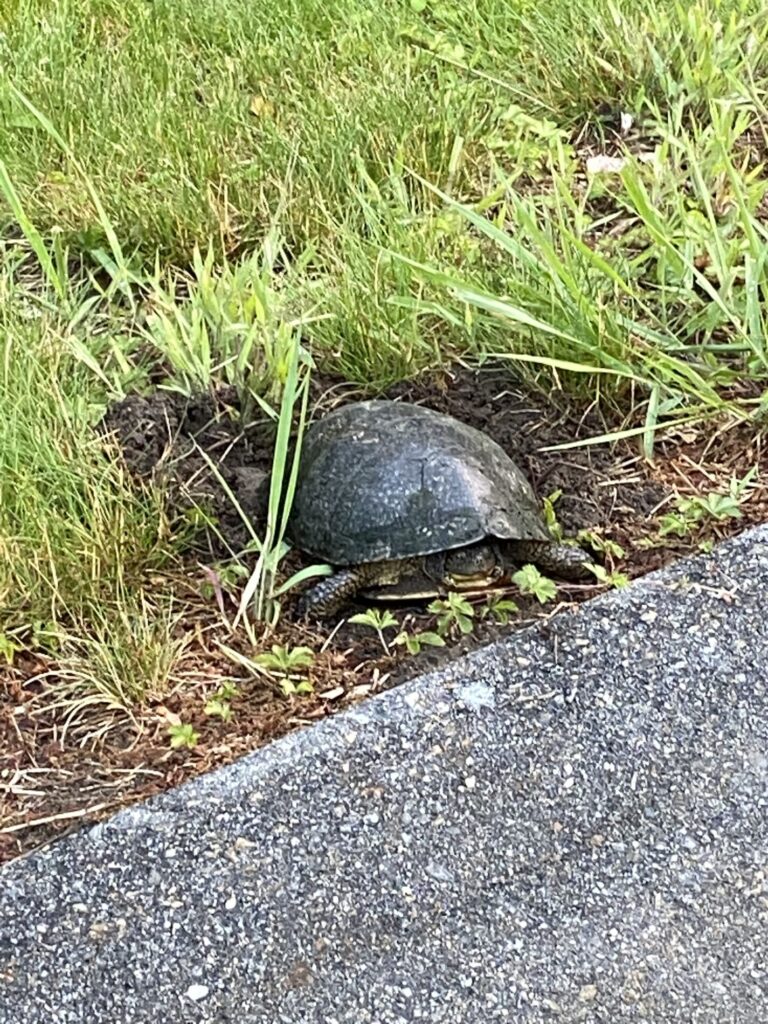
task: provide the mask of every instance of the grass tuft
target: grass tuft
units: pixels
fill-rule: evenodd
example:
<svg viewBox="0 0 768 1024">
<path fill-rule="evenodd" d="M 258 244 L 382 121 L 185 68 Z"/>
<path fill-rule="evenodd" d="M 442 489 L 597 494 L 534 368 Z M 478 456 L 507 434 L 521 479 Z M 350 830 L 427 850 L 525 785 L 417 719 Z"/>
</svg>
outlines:
<svg viewBox="0 0 768 1024">
<path fill-rule="evenodd" d="M 159 495 L 137 490 L 117 461 L 108 458 L 91 425 L 103 408 L 89 391 L 85 376 L 67 350 L 67 338 L 45 317 L 29 321 L 4 315 L 2 357 L 0 364 L 0 599 L 5 629 L 34 622 L 89 621 L 95 609 L 107 607 L 121 590 L 135 586 L 150 572 L 173 561 L 173 550 Z"/>
</svg>

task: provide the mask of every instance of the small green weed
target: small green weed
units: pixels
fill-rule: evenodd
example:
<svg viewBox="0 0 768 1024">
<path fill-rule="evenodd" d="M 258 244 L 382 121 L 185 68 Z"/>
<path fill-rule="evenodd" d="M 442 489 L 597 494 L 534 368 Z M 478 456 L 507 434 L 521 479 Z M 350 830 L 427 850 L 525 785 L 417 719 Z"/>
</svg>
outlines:
<svg viewBox="0 0 768 1024">
<path fill-rule="evenodd" d="M 0 656 L 9 667 L 13 664 L 16 655 L 24 650 L 24 645 L 5 633 L 0 633 Z"/>
<path fill-rule="evenodd" d="M 474 625 L 475 610 L 470 602 L 457 591 L 452 591 L 443 599 L 437 599 L 428 604 L 428 610 L 437 616 L 437 633 L 442 637 L 456 631 L 462 635 L 466 635 L 472 632 Z"/>
<path fill-rule="evenodd" d="M 560 542 L 564 539 L 564 531 L 557 518 L 555 507 L 556 503 L 562 495 L 562 490 L 559 489 L 542 499 L 542 505 L 543 517 L 547 528 L 553 540 Z"/>
<path fill-rule="evenodd" d="M 284 696 L 305 695 L 310 694 L 314 691 L 314 687 L 311 681 L 307 679 L 286 678 L 280 680 L 280 687 Z"/>
<path fill-rule="evenodd" d="M 307 677 L 308 670 L 315 664 L 315 651 L 305 646 L 291 647 L 274 643 L 269 651 L 264 651 L 252 656 L 246 655 L 221 643 L 219 648 L 234 663 L 245 669 L 253 676 L 265 677 L 275 681 L 284 696 L 313 693 L 313 684 Z"/>
<path fill-rule="evenodd" d="M 229 682 L 225 682 L 218 687 L 216 692 L 205 704 L 204 710 L 207 715 L 220 718 L 224 722 L 231 720 L 233 714 L 231 706 L 231 702 L 238 694 L 238 687 L 233 683 Z"/>
<path fill-rule="evenodd" d="M 355 614 L 349 618 L 349 622 L 368 626 L 376 631 L 383 649 L 388 656 L 390 651 L 387 641 L 384 635 L 384 630 L 398 627 L 398 621 L 392 613 L 387 609 L 382 610 L 371 608 L 365 612 Z"/>
<path fill-rule="evenodd" d="M 577 541 L 584 544 L 593 550 L 604 554 L 611 558 L 622 559 L 625 557 L 626 553 L 623 547 L 617 542 L 610 538 L 606 538 L 602 534 L 595 530 L 581 530 L 577 535 Z"/>
<path fill-rule="evenodd" d="M 519 612 L 519 606 L 511 599 L 498 594 L 490 594 L 481 610 L 481 617 L 485 618 L 489 617 L 501 625 L 507 625 L 511 617 Z"/>
<path fill-rule="evenodd" d="M 410 655 L 418 655 L 425 646 L 434 647 L 441 647 L 445 646 L 445 640 L 440 634 L 433 631 L 421 631 L 417 633 L 410 633 L 406 631 L 401 631 L 393 640 L 394 645 L 404 646 Z"/>
<path fill-rule="evenodd" d="M 199 741 L 200 735 L 190 723 L 179 723 L 168 726 L 168 734 L 170 738 L 170 746 L 174 749 L 194 749 Z"/>
<path fill-rule="evenodd" d="M 311 648 L 300 646 L 293 648 L 282 645 L 273 644 L 269 652 L 264 652 L 255 656 L 253 660 L 254 664 L 261 666 L 268 672 L 274 675 L 287 677 L 300 672 L 300 670 L 311 668 L 314 663 L 315 655 Z"/>
<path fill-rule="evenodd" d="M 597 564 L 593 564 L 588 567 L 599 582 L 616 589 L 622 589 L 629 585 L 630 580 L 627 574 L 620 572 L 607 570 L 604 566 Z"/>
<path fill-rule="evenodd" d="M 707 523 L 742 517 L 741 505 L 744 500 L 748 489 L 755 477 L 757 471 L 754 467 L 740 480 L 732 478 L 727 493 L 714 492 L 704 495 L 680 496 L 675 500 L 676 511 L 662 516 L 658 533 L 659 539 L 668 536 L 685 537 Z"/>
<path fill-rule="evenodd" d="M 512 582 L 516 584 L 522 594 L 534 596 L 541 604 L 545 604 L 555 599 L 557 595 L 557 587 L 553 581 L 541 574 L 536 566 L 529 564 L 524 566 L 512 576 Z"/>
</svg>

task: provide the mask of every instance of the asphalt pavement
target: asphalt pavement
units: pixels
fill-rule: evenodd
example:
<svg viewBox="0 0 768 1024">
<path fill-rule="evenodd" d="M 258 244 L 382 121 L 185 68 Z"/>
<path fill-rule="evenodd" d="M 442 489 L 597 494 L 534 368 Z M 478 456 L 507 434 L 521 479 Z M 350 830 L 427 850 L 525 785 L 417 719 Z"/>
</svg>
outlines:
<svg viewBox="0 0 768 1024">
<path fill-rule="evenodd" d="M 736 1024 L 768 1020 L 768 529 L 761 527 L 674 567 L 527 630 L 279 742 L 0 870 L 0 1023 L 5 1024 L 173 1024 L 192 1021 L 214 1024 L 494 1024 L 498 1022 L 634 1022 Z"/>
</svg>

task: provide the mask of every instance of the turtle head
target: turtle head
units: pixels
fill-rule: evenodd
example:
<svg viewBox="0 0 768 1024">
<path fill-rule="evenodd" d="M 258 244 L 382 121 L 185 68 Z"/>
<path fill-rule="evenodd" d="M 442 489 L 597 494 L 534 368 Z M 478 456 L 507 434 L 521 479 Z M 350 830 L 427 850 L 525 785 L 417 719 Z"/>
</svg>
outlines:
<svg viewBox="0 0 768 1024">
<path fill-rule="evenodd" d="M 495 546 L 489 542 L 481 542 L 447 552 L 444 557 L 443 574 L 445 582 L 458 590 L 487 585 L 500 578 L 503 573 L 503 567 Z"/>
</svg>

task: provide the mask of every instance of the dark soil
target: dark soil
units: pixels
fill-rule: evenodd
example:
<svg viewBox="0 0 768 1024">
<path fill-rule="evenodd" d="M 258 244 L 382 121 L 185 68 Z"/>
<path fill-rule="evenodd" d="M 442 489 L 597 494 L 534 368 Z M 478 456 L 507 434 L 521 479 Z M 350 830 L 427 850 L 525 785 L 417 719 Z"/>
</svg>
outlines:
<svg viewBox="0 0 768 1024">
<path fill-rule="evenodd" d="M 73 741 L 96 735 L 82 730 L 62 739 L 62 712 L 52 707 L 56 665 L 47 659 L 28 656 L 14 664 L 0 690 L 0 748 L 8 752 L 0 763 L 0 859 L 8 859 L 132 802 L 234 759 L 293 728 L 325 716 L 544 615 L 566 612 L 606 588 L 597 584 L 561 584 L 556 604 L 544 606 L 510 591 L 521 610 L 507 626 L 480 615 L 485 597 L 477 595 L 477 626 L 470 637 L 455 638 L 444 648 L 426 648 L 416 657 L 397 647 L 385 652 L 372 629 L 339 619 L 309 626 L 295 619 L 293 594 L 286 602 L 278 631 L 265 642 L 310 647 L 318 653 L 309 674 L 314 689 L 311 695 L 286 697 L 277 684 L 239 672 L 221 652 L 216 639 L 252 655 L 242 639 L 223 628 L 221 610 L 231 615 L 239 596 L 221 584 L 213 595 L 205 583 L 222 582 L 220 564 L 245 550 L 251 532 L 217 478 L 218 472 L 258 535 L 263 524 L 274 433 L 268 421 L 243 424 L 235 395 L 231 391 L 192 399 L 161 390 L 148 397 L 131 396 L 112 408 L 100 428 L 115 440 L 131 473 L 164 488 L 171 517 L 189 524 L 191 508 L 201 505 L 216 527 L 197 531 L 183 578 L 172 581 L 188 601 L 187 629 L 194 636 L 174 690 L 137 712 L 136 721 L 114 724 L 84 750 Z M 471 423 L 491 435 L 525 470 L 540 497 L 563 491 L 555 506 L 559 521 L 569 535 L 587 528 L 623 546 L 625 557 L 607 560 L 607 566 L 634 578 L 696 548 L 704 537 L 713 541 L 768 517 L 765 485 L 753 490 L 740 518 L 671 542 L 648 544 L 675 495 L 727 491 L 729 480 L 767 462 L 753 429 L 737 426 L 667 438 L 652 466 L 628 443 L 546 452 L 548 447 L 600 435 L 613 425 L 572 410 L 560 394 L 545 398 L 518 384 L 503 367 L 475 371 L 462 368 L 393 387 L 383 396 L 418 402 Z M 341 382 L 325 379 L 313 383 L 313 416 L 359 396 Z M 229 722 L 204 714 L 204 705 L 222 680 L 241 675 Z M 400 623 L 413 632 L 435 629 L 435 619 L 422 604 L 393 608 Z M 179 720 L 192 725 L 201 734 L 195 749 L 178 751 L 169 748 L 168 724 Z M 292 572 L 302 564 L 299 554 L 291 553 L 285 571 Z M 243 563 L 252 568 L 256 555 L 245 552 Z M 218 468 L 213 473 L 203 451 Z"/>
<path fill-rule="evenodd" d="M 260 419 L 245 426 L 241 421 L 238 400 L 233 389 L 223 389 L 212 395 L 200 395 L 190 399 L 179 393 L 159 390 L 148 396 L 132 395 L 111 407 L 100 425 L 102 433 L 116 442 L 123 460 L 133 475 L 166 490 L 168 508 L 172 518 L 183 520 L 196 508 L 215 521 L 215 529 L 199 530 L 196 539 L 214 560 L 243 551 L 251 538 L 244 516 L 258 529 L 265 511 L 274 432 L 269 421 Z"/>
</svg>

